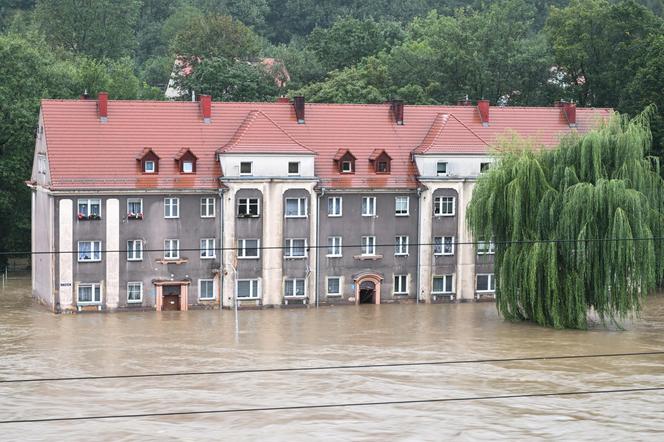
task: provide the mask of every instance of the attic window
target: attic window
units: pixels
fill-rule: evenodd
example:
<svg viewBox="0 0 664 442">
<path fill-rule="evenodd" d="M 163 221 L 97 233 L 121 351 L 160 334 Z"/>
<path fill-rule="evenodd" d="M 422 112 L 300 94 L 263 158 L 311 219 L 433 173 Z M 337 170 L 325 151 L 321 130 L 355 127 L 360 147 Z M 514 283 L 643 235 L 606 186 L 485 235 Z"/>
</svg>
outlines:
<svg viewBox="0 0 664 442">
<path fill-rule="evenodd" d="M 182 172 L 185 173 L 193 173 L 193 162 L 191 161 L 184 161 L 182 164 Z"/>
<path fill-rule="evenodd" d="M 184 174 L 192 174 L 196 172 L 196 163 L 197 157 L 192 153 L 190 149 L 183 149 L 176 155 L 175 159 L 178 163 L 180 172 Z"/>
<path fill-rule="evenodd" d="M 353 171 L 353 162 L 350 160 L 346 160 L 348 161 L 342 161 L 341 166 L 341 172 L 344 173 L 352 173 Z"/>
<path fill-rule="evenodd" d="M 391 157 L 383 150 L 375 149 L 369 157 L 369 161 L 373 163 L 374 167 L 374 171 L 378 174 L 389 174 L 391 171 Z"/>
<path fill-rule="evenodd" d="M 136 158 L 140 163 L 140 167 L 142 172 L 146 174 L 154 174 L 158 173 L 159 167 L 159 158 L 155 152 L 149 148 L 145 148 L 141 154 Z"/>
<path fill-rule="evenodd" d="M 144 166 L 144 172 L 147 173 L 155 173 L 156 169 L 155 164 L 155 162 L 151 160 L 147 160 L 143 162 Z"/>
</svg>

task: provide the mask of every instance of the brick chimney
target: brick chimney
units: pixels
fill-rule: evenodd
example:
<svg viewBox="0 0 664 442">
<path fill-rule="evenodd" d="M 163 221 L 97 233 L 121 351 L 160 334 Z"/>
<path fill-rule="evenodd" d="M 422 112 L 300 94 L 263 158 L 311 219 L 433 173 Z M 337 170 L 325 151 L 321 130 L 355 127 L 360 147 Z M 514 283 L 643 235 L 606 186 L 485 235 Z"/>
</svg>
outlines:
<svg viewBox="0 0 664 442">
<path fill-rule="evenodd" d="M 404 125 L 404 104 L 402 100 L 392 100 L 390 108 L 395 122 L 398 125 Z"/>
<path fill-rule="evenodd" d="M 97 105 L 98 114 L 100 119 L 100 123 L 106 123 L 108 120 L 108 92 L 99 92 L 98 96 Z"/>
<path fill-rule="evenodd" d="M 477 101 L 477 106 L 480 116 L 483 127 L 489 127 L 490 101 L 482 99 Z"/>
<path fill-rule="evenodd" d="M 276 102 L 279 103 L 290 103 L 290 99 L 288 97 L 284 96 L 281 96 L 277 98 Z"/>
<path fill-rule="evenodd" d="M 302 96 L 296 96 L 293 103 L 295 110 L 297 122 L 299 124 L 305 124 L 305 98 Z"/>
<path fill-rule="evenodd" d="M 200 98 L 200 105 L 201 115 L 205 124 L 210 124 L 211 120 L 211 113 L 212 97 L 209 95 L 200 95 L 199 100 Z"/>
<path fill-rule="evenodd" d="M 570 128 L 576 128 L 576 103 L 570 103 L 564 102 L 561 107 L 564 115 Z"/>
</svg>

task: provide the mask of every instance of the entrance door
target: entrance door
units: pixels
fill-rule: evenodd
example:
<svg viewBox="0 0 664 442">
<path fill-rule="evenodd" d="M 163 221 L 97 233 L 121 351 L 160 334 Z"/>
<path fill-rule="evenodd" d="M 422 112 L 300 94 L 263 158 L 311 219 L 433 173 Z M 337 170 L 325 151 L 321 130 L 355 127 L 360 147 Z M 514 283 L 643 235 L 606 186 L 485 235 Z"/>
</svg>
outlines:
<svg viewBox="0 0 664 442">
<path fill-rule="evenodd" d="M 359 297 L 359 304 L 375 304 L 375 284 L 371 281 L 364 281 L 360 284 Z"/>
<path fill-rule="evenodd" d="M 181 285 L 175 285 L 171 286 L 163 286 L 162 309 L 164 311 L 174 311 L 180 310 L 180 294 Z"/>
</svg>

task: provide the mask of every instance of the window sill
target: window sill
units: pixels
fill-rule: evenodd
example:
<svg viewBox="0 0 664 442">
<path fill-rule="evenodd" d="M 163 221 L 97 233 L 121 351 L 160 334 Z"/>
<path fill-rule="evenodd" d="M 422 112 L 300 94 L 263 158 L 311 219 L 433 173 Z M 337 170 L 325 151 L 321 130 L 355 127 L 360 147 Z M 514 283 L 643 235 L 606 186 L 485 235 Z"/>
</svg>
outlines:
<svg viewBox="0 0 664 442">
<path fill-rule="evenodd" d="M 304 219 L 308 217 L 307 215 L 285 215 L 285 218 L 294 219 Z"/>
<path fill-rule="evenodd" d="M 341 293 L 329 293 L 325 295 L 327 296 L 325 297 L 332 297 L 339 298 L 343 296 Z"/>
<path fill-rule="evenodd" d="M 156 259 L 156 262 L 163 264 L 181 264 L 188 263 L 188 259 L 186 258 L 159 258 L 161 259 Z"/>
<path fill-rule="evenodd" d="M 305 295 L 284 295 L 284 299 L 294 299 L 292 300 L 301 299 L 307 299 L 307 296 Z"/>
<path fill-rule="evenodd" d="M 179 219 L 179 216 L 165 216 L 164 219 Z"/>
<path fill-rule="evenodd" d="M 202 215 L 201 214 L 201 218 L 206 219 L 211 219 L 215 218 L 215 215 L 204 216 Z"/>
<path fill-rule="evenodd" d="M 367 218 L 377 218 L 377 215 L 373 214 L 362 214 L 362 217 Z"/>
<path fill-rule="evenodd" d="M 452 214 L 434 214 L 434 217 L 453 217 L 457 214 L 454 213 Z"/>
<path fill-rule="evenodd" d="M 142 299 L 140 300 L 127 300 L 127 304 L 137 305 L 138 304 L 142 304 Z"/>
<path fill-rule="evenodd" d="M 393 256 L 398 257 L 407 257 L 410 255 L 407 253 L 398 253 L 400 254 L 396 254 Z"/>
<path fill-rule="evenodd" d="M 211 297 L 213 298 L 199 298 L 199 302 L 206 302 L 215 301 L 216 299 L 216 297 Z"/>
<path fill-rule="evenodd" d="M 99 263 L 103 260 L 99 259 L 97 260 L 79 260 L 76 262 L 81 263 Z"/>
<path fill-rule="evenodd" d="M 305 259 L 308 257 L 306 256 L 284 256 L 284 259 L 291 260 Z"/>
<path fill-rule="evenodd" d="M 248 260 L 257 259 L 255 260 L 260 259 L 260 256 L 238 256 L 237 259 Z"/>
<path fill-rule="evenodd" d="M 383 255 L 356 255 L 352 258 L 359 260 L 379 260 L 383 258 Z"/>
<path fill-rule="evenodd" d="M 401 297 L 405 297 L 409 296 L 409 293 L 393 293 L 393 296 Z"/>
<path fill-rule="evenodd" d="M 395 213 L 395 216 L 398 217 L 407 217 L 411 215 L 409 213 L 403 214 L 401 214 Z"/>
<path fill-rule="evenodd" d="M 342 217 L 342 214 L 328 214 L 328 217 L 333 218 L 338 218 Z"/>
<path fill-rule="evenodd" d="M 131 258 L 127 258 L 127 261 L 130 262 L 141 262 L 144 260 L 141 258 L 135 258 L 137 259 Z"/>
<path fill-rule="evenodd" d="M 261 216 L 259 215 L 243 214 L 239 214 L 238 213 L 237 218 L 258 218 Z"/>
<path fill-rule="evenodd" d="M 344 256 L 342 255 L 333 255 L 327 254 L 329 255 L 324 255 L 328 258 L 341 258 Z"/>
</svg>

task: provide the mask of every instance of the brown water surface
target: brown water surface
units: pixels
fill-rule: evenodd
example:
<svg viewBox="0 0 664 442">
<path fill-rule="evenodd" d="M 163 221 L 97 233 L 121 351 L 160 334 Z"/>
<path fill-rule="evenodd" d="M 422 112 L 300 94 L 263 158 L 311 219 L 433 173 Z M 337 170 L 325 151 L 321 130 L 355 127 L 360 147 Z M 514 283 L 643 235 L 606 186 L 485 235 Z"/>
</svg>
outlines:
<svg viewBox="0 0 664 442">
<path fill-rule="evenodd" d="M 108 314 L 54 315 L 31 302 L 28 281 L 11 281 L 5 290 L 0 290 L 0 379 L 267 368 L 631 352 L 664 350 L 664 295 L 650 297 L 641 318 L 626 325 L 626 330 L 557 331 L 526 324 L 511 324 L 500 319 L 493 304 L 395 305 L 247 311 L 239 312 L 239 335 L 235 334 L 235 317 L 232 311 L 147 312 Z M 625 357 L 337 370 L 30 383 L 0 383 L 0 420 L 241 408 L 352 402 L 363 402 L 664 386 L 664 356 Z M 348 440 L 371 441 L 398 440 L 664 440 L 664 392 L 647 392 L 301 410 L 60 422 L 0 424 L 0 440 L 289 440 Z"/>
</svg>

